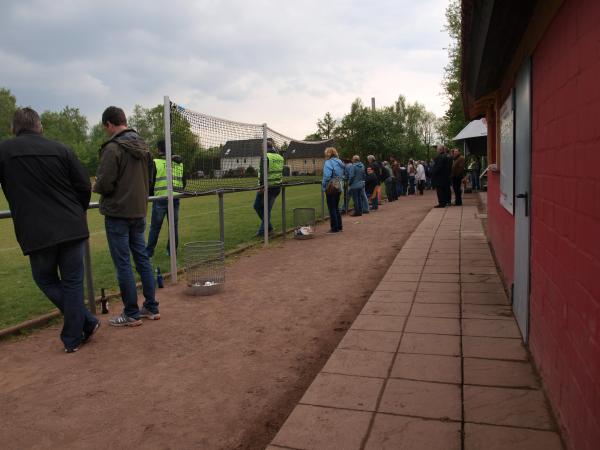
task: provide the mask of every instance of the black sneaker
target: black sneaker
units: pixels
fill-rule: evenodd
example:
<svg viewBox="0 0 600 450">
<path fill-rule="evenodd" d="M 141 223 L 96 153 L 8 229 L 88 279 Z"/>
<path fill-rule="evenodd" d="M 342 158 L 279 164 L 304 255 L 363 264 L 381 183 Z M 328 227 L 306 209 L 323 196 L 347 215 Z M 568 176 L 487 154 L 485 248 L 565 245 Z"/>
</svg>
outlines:
<svg viewBox="0 0 600 450">
<path fill-rule="evenodd" d="M 97 321 L 92 330 L 88 332 L 84 331 L 81 342 L 83 344 L 87 343 L 99 329 L 101 325 L 101 321 Z"/>
<path fill-rule="evenodd" d="M 69 348 L 65 347 L 64 351 L 66 352 L 64 353 L 74 353 L 78 351 L 80 347 L 81 346 L 76 346 L 78 347 Z"/>
<path fill-rule="evenodd" d="M 150 320 L 160 320 L 161 316 L 159 312 L 155 313 L 153 313 L 145 308 L 146 307 L 142 307 L 140 310 L 140 318 L 142 318 Z"/>
<path fill-rule="evenodd" d="M 142 321 L 138 318 L 139 319 L 129 317 L 123 313 L 118 316 L 113 317 L 109 319 L 109 325 L 116 327 L 133 327 L 142 325 Z"/>
</svg>

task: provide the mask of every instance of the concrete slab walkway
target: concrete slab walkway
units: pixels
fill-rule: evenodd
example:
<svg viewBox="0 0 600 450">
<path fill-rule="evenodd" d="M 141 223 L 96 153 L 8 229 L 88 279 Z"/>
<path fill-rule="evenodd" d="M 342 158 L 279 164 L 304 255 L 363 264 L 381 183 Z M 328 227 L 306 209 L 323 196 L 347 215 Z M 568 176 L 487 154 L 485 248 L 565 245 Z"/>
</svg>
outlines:
<svg viewBox="0 0 600 450">
<path fill-rule="evenodd" d="M 347 333 L 271 443 L 268 449 L 324 449 L 499 450 L 562 449 L 562 444 L 539 381 L 530 362 L 497 272 L 476 207 L 466 206 L 460 208 L 433 209 L 405 244 L 382 280 Z"/>
</svg>

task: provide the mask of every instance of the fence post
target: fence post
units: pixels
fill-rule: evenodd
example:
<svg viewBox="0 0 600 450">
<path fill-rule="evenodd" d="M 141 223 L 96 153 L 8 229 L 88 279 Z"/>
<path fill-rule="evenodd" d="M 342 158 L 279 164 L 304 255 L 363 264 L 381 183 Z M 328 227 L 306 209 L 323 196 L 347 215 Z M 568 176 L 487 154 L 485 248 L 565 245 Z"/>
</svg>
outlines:
<svg viewBox="0 0 600 450">
<path fill-rule="evenodd" d="M 219 224 L 220 236 L 220 240 L 223 244 L 224 246 L 225 234 L 224 209 L 224 194 L 222 190 L 218 191 L 219 214 Z"/>
<path fill-rule="evenodd" d="M 282 214 L 282 238 L 285 239 L 286 237 L 286 195 L 285 197 L 286 191 L 285 186 L 281 186 L 281 192 Z"/>
<path fill-rule="evenodd" d="M 93 284 L 93 280 L 90 245 L 89 238 L 85 240 L 84 249 L 84 265 L 86 285 L 88 305 L 90 312 L 95 315 L 96 313 L 96 306 L 94 288 Z"/>
<path fill-rule="evenodd" d="M 323 190 L 321 188 L 321 217 L 323 221 L 325 218 L 325 195 Z"/>
<path fill-rule="evenodd" d="M 166 161 L 167 183 L 168 209 L 169 252 L 170 254 L 170 271 L 172 284 L 177 284 L 177 262 L 174 211 L 173 186 L 172 159 L 170 120 L 170 101 L 168 96 L 164 96 L 164 130 Z"/>
<path fill-rule="evenodd" d="M 268 206 L 268 170 L 267 147 L 267 124 L 265 123 L 262 125 L 263 129 L 263 147 L 262 151 L 263 157 L 262 171 L 263 185 L 263 211 L 264 245 L 267 246 L 269 242 L 269 233 L 268 226 L 270 218 Z"/>
</svg>

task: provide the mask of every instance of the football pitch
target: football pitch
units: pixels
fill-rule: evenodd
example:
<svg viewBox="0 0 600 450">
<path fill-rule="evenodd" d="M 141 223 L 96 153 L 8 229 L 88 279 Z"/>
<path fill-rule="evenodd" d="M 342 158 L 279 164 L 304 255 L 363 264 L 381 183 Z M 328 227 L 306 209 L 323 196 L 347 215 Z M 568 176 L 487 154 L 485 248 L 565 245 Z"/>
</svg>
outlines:
<svg viewBox="0 0 600 450">
<path fill-rule="evenodd" d="M 15 238 L 12 220 L 4 219 L 0 221 L 0 279 L 2 296 L 0 298 L 0 329 L 8 327 L 51 311 L 55 308 L 39 290 L 32 279 L 28 258 L 24 256 Z M 182 199 L 180 204 L 178 268 L 183 266 L 183 245 L 188 242 L 219 239 L 218 195 Z M 225 248 L 229 250 L 244 244 L 259 241 L 255 236 L 259 225 L 259 220 L 252 206 L 256 195 L 255 191 L 224 194 Z M 105 235 L 103 218 L 97 209 L 88 211 L 88 217 L 95 295 L 100 295 L 100 288 L 106 288 L 108 292 L 118 292 L 117 282 Z M 319 218 L 321 214 L 320 184 L 286 187 L 287 230 L 293 226 L 293 209 L 301 207 L 314 207 Z M 169 272 L 169 259 L 166 253 L 166 245 L 168 234 L 166 217 L 153 260 L 154 267 L 160 267 L 163 272 Z M 281 195 L 273 206 L 272 221 L 276 231 L 281 231 Z M 0 211 L 8 210 L 8 204 L 0 189 Z M 149 203 L 146 236 L 149 228 L 151 206 Z M 44 217 L 39 217 L 40 226 L 44 226 Z M 97 201 L 97 197 L 93 196 L 92 201 Z"/>
</svg>

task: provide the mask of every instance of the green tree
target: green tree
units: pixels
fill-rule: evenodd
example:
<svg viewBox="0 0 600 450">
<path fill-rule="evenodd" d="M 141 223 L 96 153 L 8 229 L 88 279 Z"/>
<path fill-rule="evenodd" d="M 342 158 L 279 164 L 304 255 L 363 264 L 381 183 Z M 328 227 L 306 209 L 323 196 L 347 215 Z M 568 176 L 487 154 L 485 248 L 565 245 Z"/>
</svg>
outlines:
<svg viewBox="0 0 600 450">
<path fill-rule="evenodd" d="M 12 119 L 15 111 L 17 109 L 15 96 L 12 95 L 9 89 L 4 88 L 0 88 L 0 140 L 6 139 L 12 137 L 11 128 Z"/>
<path fill-rule="evenodd" d="M 330 112 L 326 112 L 325 116 L 317 121 L 317 126 L 318 130 L 316 134 L 322 139 L 329 139 L 333 137 L 334 131 L 336 127 L 336 122 L 333 118 Z"/>
<path fill-rule="evenodd" d="M 452 40 L 448 49 L 449 62 L 444 69 L 444 76 L 442 84 L 443 90 L 448 103 L 448 108 L 445 113 L 443 119 L 443 123 L 440 128 L 442 140 L 446 143 L 450 143 L 457 134 L 466 126 L 467 122 L 464 115 L 464 110 L 461 93 L 461 4 L 460 0 L 451 0 L 446 10 L 446 24 L 445 29 Z"/>
</svg>

